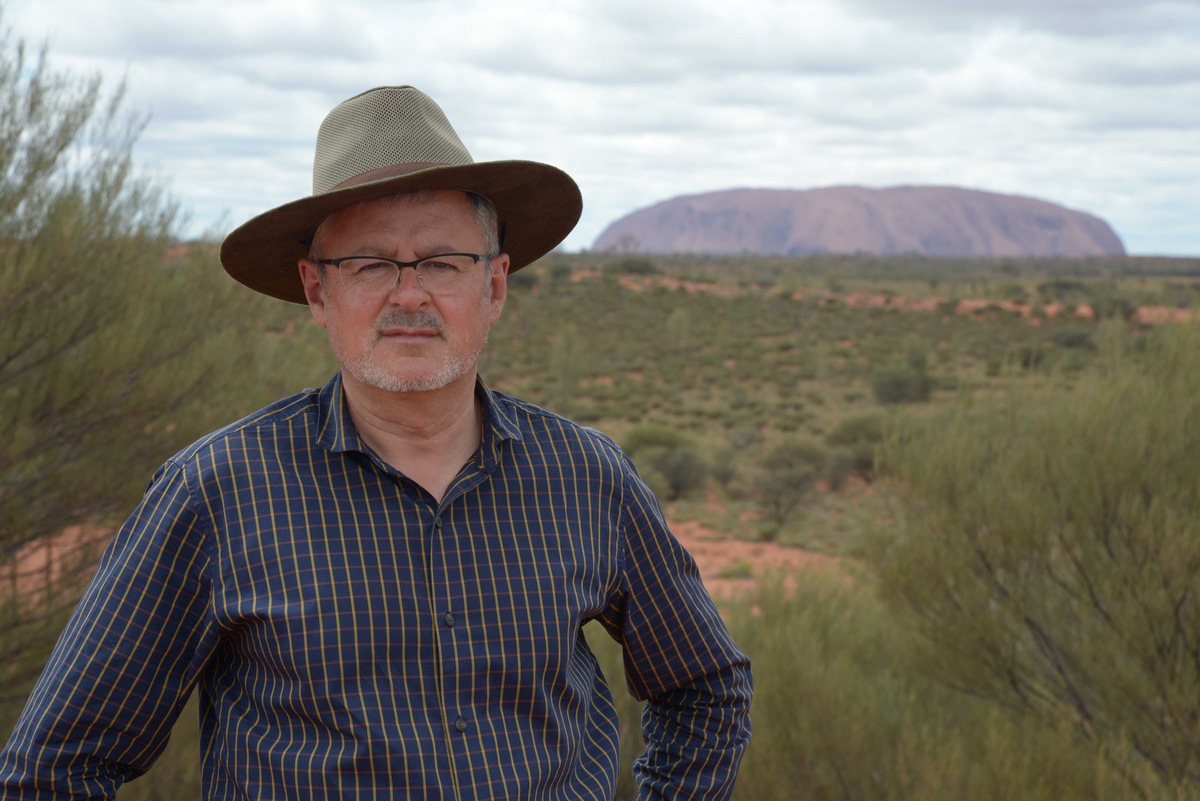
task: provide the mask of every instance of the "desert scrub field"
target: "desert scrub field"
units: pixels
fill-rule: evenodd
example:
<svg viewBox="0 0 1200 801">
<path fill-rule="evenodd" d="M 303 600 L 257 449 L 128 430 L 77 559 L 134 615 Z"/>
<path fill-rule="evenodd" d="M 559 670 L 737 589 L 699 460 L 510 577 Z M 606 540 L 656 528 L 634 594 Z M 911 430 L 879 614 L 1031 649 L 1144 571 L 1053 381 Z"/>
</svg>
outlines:
<svg viewBox="0 0 1200 801">
<path fill-rule="evenodd" d="M 926 553 L 899 558 L 923 530 L 952 512 L 904 466 L 933 464 L 955 450 L 933 434 L 991 440 L 1012 428 L 1022 411 L 1105 409 L 1121 400 L 1103 393 L 1152 375 L 1165 382 L 1173 372 L 1152 367 L 1173 330 L 1186 337 L 1192 325 L 1145 323 L 1141 302 L 1173 297 L 1172 313 L 1183 318 L 1191 312 L 1196 261 L 1052 264 L 968 264 L 956 279 L 945 262 L 902 260 L 893 277 L 878 260 L 774 259 L 640 261 L 633 272 L 616 257 L 555 254 L 514 277 L 507 307 L 483 360 L 482 374 L 492 387 L 542 404 L 602 430 L 626 448 L 675 521 L 695 523 L 726 538 L 815 551 L 832 557 L 829 569 L 787 576 L 745 560 L 731 561 L 717 579 L 746 586 L 721 602 L 732 629 L 754 660 L 757 688 L 754 739 L 737 796 L 748 799 L 1022 798 L 1185 798 L 1196 789 L 1195 762 L 1171 749 L 1190 713 L 1173 700 L 1176 727 L 1154 739 L 1113 708 L 1110 727 L 1079 723 L 1080 708 L 1046 690 L 1043 702 L 1024 706 L 968 687 L 973 673 L 930 670 L 938 655 L 957 654 L 948 664 L 974 664 L 938 637 L 905 581 L 928 573 L 895 571 Z M 186 377 L 189 395 L 164 394 L 161 409 L 142 399 L 135 417 L 114 417 L 102 440 L 105 450 L 80 452 L 71 469 L 102 471 L 106 505 L 89 493 L 75 515 L 95 526 L 113 526 L 160 460 L 193 437 L 288 392 L 323 381 L 335 367 L 305 309 L 208 289 L 219 272 L 213 247 L 196 242 L 140 269 L 143 283 L 169 268 L 181 292 L 215 304 L 209 336 L 158 366 L 164 390 L 175 372 Z M 68 577 L 36 609 L 9 596 L 0 648 L 11 655 L 0 713 L 0 734 L 6 733 L 79 585 Z M 120 792 L 123 799 L 175 798 L 199 792 L 195 706 L 190 704 L 159 764 Z M 598 632 L 591 633 L 622 703 L 627 760 L 638 750 L 638 705 L 620 693 L 619 652 Z M 1074 308 L 1014 304 L 1014 280 L 1034 291 L 1064 274 L 1079 297 Z M 947 539 L 937 570 L 974 586 L 980 579 Z M 1151 672 L 1141 685 L 1181 700 L 1188 694 Z M 1137 657 L 1132 641 L 1110 638 L 1104 660 Z M 109 330 L 145 339 L 173 317 L 124 330 L 117 320 Z M 70 372 L 61 366 L 42 392 L 71 391 Z M 1121 424 L 1129 428 L 1150 403 L 1133 400 Z M 1104 287 L 1109 313 L 1094 311 L 1092 286 Z M 1188 341 L 1174 345 L 1175 372 L 1183 372 Z M 1186 596 L 1175 596 L 1182 614 L 1196 614 Z M 1089 510 L 1096 500 L 1082 495 L 1075 504 Z M 947 628 L 973 622 L 943 618 Z M 1176 547 L 1172 559 L 1194 558 Z M 628 780 L 619 797 L 633 798 Z"/>
</svg>

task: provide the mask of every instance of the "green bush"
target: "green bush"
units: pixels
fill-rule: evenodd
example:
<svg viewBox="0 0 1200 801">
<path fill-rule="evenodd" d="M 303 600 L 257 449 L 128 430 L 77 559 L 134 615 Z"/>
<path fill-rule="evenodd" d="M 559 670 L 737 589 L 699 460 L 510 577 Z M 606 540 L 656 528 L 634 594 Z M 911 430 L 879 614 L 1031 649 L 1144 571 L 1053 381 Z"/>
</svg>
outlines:
<svg viewBox="0 0 1200 801">
<path fill-rule="evenodd" d="M 648 470 L 657 475 L 663 485 L 655 490 L 667 501 L 678 500 L 695 492 L 702 488 L 708 476 L 708 465 L 702 455 L 692 447 L 673 447 L 671 448 L 651 448 L 641 451 L 638 457 L 638 462 L 648 466 Z"/>
<path fill-rule="evenodd" d="M 928 669 L 954 685 L 1048 722 L 1069 714 L 1080 732 L 1113 753 L 1130 752 L 1130 773 L 1151 770 L 1167 786 L 1191 798 L 1200 791 L 1200 594 L 1196 591 L 1200 560 L 1200 454 L 1190 434 L 1200 429 L 1200 373 L 1193 364 L 1200 349 L 1200 328 L 1184 326 L 1155 330 L 1140 352 L 1112 339 L 1116 352 L 1101 352 L 1102 371 L 1081 378 L 1074 388 L 1027 398 L 1017 395 L 1006 405 L 935 416 L 894 437 L 885 446 L 881 471 L 896 483 L 902 523 L 881 537 L 876 563 L 888 596 L 909 613 L 909 621 L 924 637 Z"/>
<path fill-rule="evenodd" d="M 526 268 L 512 274 L 507 277 L 507 284 L 510 291 L 517 293 L 515 296 L 519 300 L 523 293 L 530 293 L 537 287 L 539 278 L 538 274 L 534 270 Z M 509 303 L 513 302 L 510 297 Z"/>
<path fill-rule="evenodd" d="M 716 454 L 710 466 L 710 473 L 712 477 L 722 488 L 728 488 L 738 476 L 738 461 L 739 455 L 732 447 L 724 447 Z"/>
<path fill-rule="evenodd" d="M 1077 280 L 1063 279 L 1055 279 L 1039 283 L 1036 288 L 1038 294 L 1043 302 L 1072 303 L 1087 302 L 1090 298 L 1090 291 L 1087 284 Z"/>
<path fill-rule="evenodd" d="M 607 269 L 616 274 L 623 275 L 646 276 L 656 275 L 661 272 L 657 265 L 647 257 L 641 256 L 627 256 L 609 265 Z"/>
<path fill-rule="evenodd" d="M 740 801 L 789 801 L 800 797 L 834 801 L 945 801 L 950 798 L 977 801 L 1061 801 L 1065 799 L 1101 799 L 1131 801 L 1136 798 L 1094 750 L 1080 743 L 1069 726 L 1032 724 L 1012 716 L 1003 709 L 931 681 L 923 665 L 912 662 L 910 638 L 875 595 L 871 582 L 837 573 L 808 570 L 791 585 L 778 576 L 726 614 L 736 641 L 751 656 L 756 683 L 752 714 L 754 732 L 734 796 Z"/>
<path fill-rule="evenodd" d="M 769 448 L 762 461 L 762 474 L 757 483 L 762 503 L 764 519 L 778 528 L 789 520 L 810 492 L 814 481 L 823 476 L 829 460 L 829 453 L 820 445 L 808 439 L 789 438 L 777 442 Z"/>
<path fill-rule="evenodd" d="M 826 444 L 843 452 L 848 460 L 848 471 L 868 479 L 874 475 L 875 451 L 884 436 L 886 420 L 884 415 L 876 413 L 853 416 L 842 420 L 825 438 Z"/>
<path fill-rule="evenodd" d="M 700 489 L 708 477 L 708 464 L 692 443 L 690 438 L 678 431 L 660 426 L 641 426 L 633 428 L 623 442 L 622 447 L 637 465 L 644 478 L 654 491 L 665 500 L 671 501 L 680 499 Z"/>
<path fill-rule="evenodd" d="M 872 386 L 877 402 L 886 405 L 925 402 L 931 398 L 933 383 L 927 373 L 905 364 L 885 368 L 876 372 L 872 379 Z"/>
<path fill-rule="evenodd" d="M 1026 343 L 1013 347 L 1008 358 L 1012 364 L 1026 371 L 1038 369 L 1045 364 L 1047 355 L 1046 348 L 1040 342 Z"/>
<path fill-rule="evenodd" d="M 691 446 L 691 438 L 677 430 L 659 425 L 643 425 L 632 428 L 621 442 L 621 447 L 630 457 L 636 460 L 638 454 L 651 449 L 669 449 Z"/>
<path fill-rule="evenodd" d="M 1056 330 L 1052 335 L 1051 340 L 1054 345 L 1062 348 L 1094 352 L 1098 348 L 1090 331 L 1082 329 L 1067 329 Z"/>
<path fill-rule="evenodd" d="M 0 296 L 5 334 L 0 339 L 0 569 L 9 567 L 22 549 L 83 522 L 102 533 L 135 504 L 156 466 L 188 441 L 277 397 L 280 388 L 311 377 L 315 366 L 327 377 L 328 356 L 313 357 L 315 326 L 297 327 L 299 310 L 256 295 L 230 280 L 220 267 L 212 244 L 175 245 L 175 205 L 155 184 L 137 175 L 130 157 L 140 125 L 120 112 L 121 90 L 106 98 L 97 79 L 78 80 L 51 70 L 45 55 L 31 61 L 21 42 L 0 40 L 0 250 Z M 0 624 L 5 636 L 0 651 L 0 695 L 37 672 L 56 629 L 47 627 L 78 594 L 79 575 L 70 569 L 38 578 L 44 605 L 0 600 Z M 68 552 L 57 557 L 56 567 L 94 565 L 94 553 L 81 559 Z M 290 361 L 272 356 L 286 346 Z"/>
</svg>

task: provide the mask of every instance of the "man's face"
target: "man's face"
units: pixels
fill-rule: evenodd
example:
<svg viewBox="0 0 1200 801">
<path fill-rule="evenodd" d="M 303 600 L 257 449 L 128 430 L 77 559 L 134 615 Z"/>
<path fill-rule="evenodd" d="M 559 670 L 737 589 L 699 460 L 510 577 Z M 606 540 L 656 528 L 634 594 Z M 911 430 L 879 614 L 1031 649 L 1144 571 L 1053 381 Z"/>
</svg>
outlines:
<svg viewBox="0 0 1200 801">
<path fill-rule="evenodd" d="M 327 266 L 323 282 L 315 262 L 303 258 L 299 265 L 310 309 L 316 322 L 325 328 L 346 381 L 398 392 L 432 391 L 458 381 L 474 381 L 477 362 L 492 325 L 499 319 L 506 295 L 507 254 L 493 258 L 490 279 L 483 259 L 469 271 L 462 290 L 432 294 L 422 287 L 413 269 L 402 269 L 399 282 L 389 289 L 364 291 L 348 282 L 337 267 Z M 355 204 L 337 212 L 328 219 L 321 257 L 380 256 L 407 262 L 446 252 L 486 253 L 485 238 L 470 202 L 462 192 L 440 191 L 407 199 Z"/>
</svg>

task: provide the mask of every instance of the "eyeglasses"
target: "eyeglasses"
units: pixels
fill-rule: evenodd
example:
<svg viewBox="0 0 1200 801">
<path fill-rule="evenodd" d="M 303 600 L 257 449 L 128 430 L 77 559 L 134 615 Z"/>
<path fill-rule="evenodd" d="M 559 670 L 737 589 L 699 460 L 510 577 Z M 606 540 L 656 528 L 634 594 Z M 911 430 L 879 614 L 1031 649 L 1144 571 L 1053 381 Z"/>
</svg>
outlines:
<svg viewBox="0 0 1200 801">
<path fill-rule="evenodd" d="M 448 253 L 429 256 L 415 261 L 405 262 L 378 256 L 356 256 L 318 260 L 319 264 L 332 266 L 338 269 L 346 286 L 356 292 L 371 294 L 389 292 L 400 280 L 403 268 L 409 267 L 413 268 L 420 286 L 431 294 L 451 294 L 466 288 L 469 279 L 468 271 L 481 260 L 486 261 L 493 257 L 481 254 L 459 253 Z"/>
</svg>

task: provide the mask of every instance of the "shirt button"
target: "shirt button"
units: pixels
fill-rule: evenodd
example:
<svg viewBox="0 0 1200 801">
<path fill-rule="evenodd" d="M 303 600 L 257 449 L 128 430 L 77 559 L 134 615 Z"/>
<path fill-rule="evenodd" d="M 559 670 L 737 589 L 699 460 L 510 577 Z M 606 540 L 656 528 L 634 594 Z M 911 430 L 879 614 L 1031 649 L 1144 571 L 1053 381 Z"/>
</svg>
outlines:
<svg viewBox="0 0 1200 801">
<path fill-rule="evenodd" d="M 455 617 L 452 613 L 446 612 L 443 617 L 444 624 L 448 627 L 453 627 L 455 623 Z"/>
<path fill-rule="evenodd" d="M 466 730 L 468 723 L 462 718 L 460 717 L 456 719 L 454 724 L 456 731 L 462 732 Z"/>
</svg>

